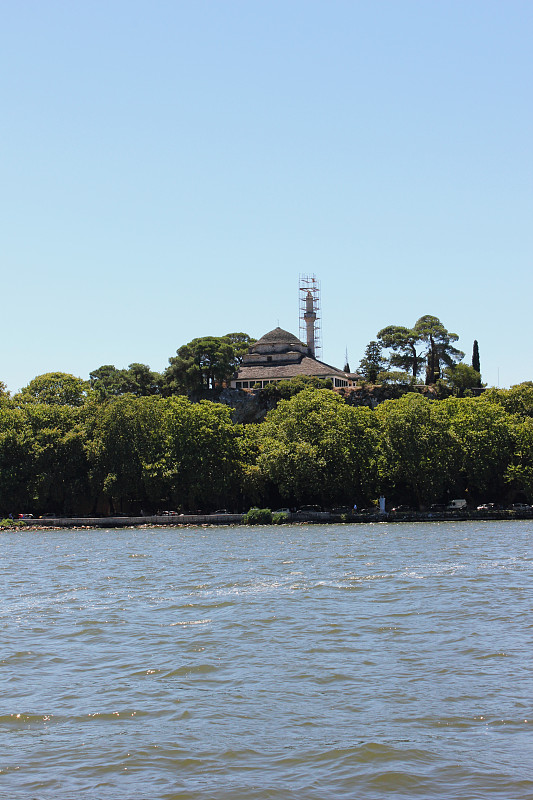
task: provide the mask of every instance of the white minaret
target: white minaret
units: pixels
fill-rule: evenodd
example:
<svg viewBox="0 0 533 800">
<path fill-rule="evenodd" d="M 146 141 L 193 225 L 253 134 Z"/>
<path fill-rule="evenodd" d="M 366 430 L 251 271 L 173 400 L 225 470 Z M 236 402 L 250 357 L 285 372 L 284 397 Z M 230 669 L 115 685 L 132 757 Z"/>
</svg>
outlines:
<svg viewBox="0 0 533 800">
<path fill-rule="evenodd" d="M 306 330 L 307 345 L 310 353 L 314 358 L 315 354 L 315 327 L 316 313 L 314 309 L 314 299 L 311 291 L 308 291 L 306 296 L 304 317 Z"/>
<path fill-rule="evenodd" d="M 299 279 L 299 337 L 302 342 L 306 342 L 309 354 L 316 359 L 320 357 L 321 342 L 320 321 L 320 285 L 315 275 L 301 275 Z"/>
</svg>

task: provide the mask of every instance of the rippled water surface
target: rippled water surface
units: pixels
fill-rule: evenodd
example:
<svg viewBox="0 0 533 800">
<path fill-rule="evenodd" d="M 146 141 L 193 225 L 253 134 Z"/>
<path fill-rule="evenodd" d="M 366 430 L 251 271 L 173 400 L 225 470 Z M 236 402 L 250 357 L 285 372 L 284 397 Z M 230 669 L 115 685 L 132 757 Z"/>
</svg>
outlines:
<svg viewBox="0 0 533 800">
<path fill-rule="evenodd" d="M 0 538 L 0 798 L 53 799 L 300 800 L 406 798 L 533 798 L 532 561 L 532 522 L 343 525 L 4 533 Z"/>
</svg>

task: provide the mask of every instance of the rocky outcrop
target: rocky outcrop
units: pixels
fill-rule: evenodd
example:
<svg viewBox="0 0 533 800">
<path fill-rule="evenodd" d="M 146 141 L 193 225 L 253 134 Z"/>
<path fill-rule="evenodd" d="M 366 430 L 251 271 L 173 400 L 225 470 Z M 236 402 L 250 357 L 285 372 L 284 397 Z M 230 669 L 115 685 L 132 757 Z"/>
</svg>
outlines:
<svg viewBox="0 0 533 800">
<path fill-rule="evenodd" d="M 345 400 L 348 405 L 374 408 L 381 403 L 387 400 L 400 398 L 407 393 L 415 393 L 420 394 L 431 399 L 444 399 L 445 396 L 449 396 L 452 392 L 444 387 L 417 385 L 382 384 L 380 385 L 361 385 L 345 393 Z"/>
<path fill-rule="evenodd" d="M 234 423 L 244 424 L 253 423 L 259 423 L 263 421 L 268 411 L 275 407 L 278 404 L 276 399 L 259 390 L 252 394 L 243 390 L 227 388 L 221 391 L 218 401 L 232 408 L 232 419 Z"/>
<path fill-rule="evenodd" d="M 232 408 L 232 418 L 233 422 L 242 424 L 262 422 L 269 410 L 275 408 L 280 398 L 278 394 L 264 390 L 245 391 L 240 389 L 225 388 L 204 391 L 188 398 L 193 402 L 205 399 L 224 404 Z M 396 384 L 368 385 L 364 384 L 353 388 L 340 390 L 339 394 L 344 397 L 346 403 L 350 406 L 375 408 L 382 402 L 392 399 L 398 399 L 407 393 L 414 392 L 431 399 L 443 399 L 453 394 L 453 390 L 440 384 L 431 386 L 419 385 L 400 385 Z"/>
</svg>

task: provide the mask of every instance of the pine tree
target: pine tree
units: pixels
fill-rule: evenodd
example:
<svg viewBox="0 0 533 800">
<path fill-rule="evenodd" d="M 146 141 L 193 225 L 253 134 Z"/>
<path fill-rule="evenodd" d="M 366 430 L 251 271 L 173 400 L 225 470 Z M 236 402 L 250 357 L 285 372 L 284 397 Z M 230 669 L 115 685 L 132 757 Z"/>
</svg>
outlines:
<svg viewBox="0 0 533 800">
<path fill-rule="evenodd" d="M 382 356 L 382 347 L 380 343 L 376 341 L 372 341 L 366 346 L 364 358 L 360 361 L 359 370 L 363 378 L 370 383 L 376 383 L 378 375 L 385 367 L 385 362 Z"/>
<path fill-rule="evenodd" d="M 390 366 L 394 368 L 410 372 L 415 380 L 420 372 L 425 359 L 423 355 L 418 352 L 419 337 L 415 331 L 404 326 L 397 326 L 391 325 L 379 331 L 377 337 L 385 348 L 389 348 L 393 351 L 388 360 Z"/>
<path fill-rule="evenodd" d="M 426 385 L 432 385 L 441 377 L 442 364 L 450 367 L 464 357 L 464 353 L 451 344 L 459 339 L 458 335 L 448 331 L 437 317 L 430 315 L 425 315 L 416 322 L 414 329 L 419 341 L 426 343 Z"/>
</svg>

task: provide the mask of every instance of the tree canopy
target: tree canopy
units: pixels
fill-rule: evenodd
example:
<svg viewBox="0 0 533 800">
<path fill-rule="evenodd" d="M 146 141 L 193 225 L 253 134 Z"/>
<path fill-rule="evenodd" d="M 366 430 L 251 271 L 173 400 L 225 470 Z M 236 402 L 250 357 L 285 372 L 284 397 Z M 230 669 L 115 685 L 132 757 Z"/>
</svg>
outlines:
<svg viewBox="0 0 533 800">
<path fill-rule="evenodd" d="M 422 368 L 424 361 L 424 357 L 419 351 L 419 338 L 417 333 L 412 329 L 401 326 L 390 325 L 380 330 L 377 336 L 381 341 L 384 348 L 390 349 L 392 351 L 388 358 L 390 366 L 397 369 L 411 373 L 413 379 L 416 379 Z"/>
<path fill-rule="evenodd" d="M 430 315 L 423 315 L 411 329 L 403 326 L 390 325 L 379 331 L 378 338 L 384 347 L 391 351 L 388 360 L 390 367 L 409 372 L 415 380 L 425 366 L 425 384 L 433 384 L 441 377 L 443 366 L 451 367 L 464 357 L 464 353 L 456 348 L 452 343 L 458 340 L 457 334 L 449 332 L 437 317 Z"/>
<path fill-rule="evenodd" d="M 383 347 L 382 343 L 375 341 L 370 341 L 366 348 L 364 356 L 359 365 L 359 372 L 364 380 L 375 385 L 378 379 L 378 375 L 386 368 L 386 361 L 383 357 L 382 351 Z"/>
<path fill-rule="evenodd" d="M 159 373 L 151 371 L 148 365 L 137 363 L 131 363 L 127 369 L 118 369 L 112 365 L 104 365 L 90 373 L 90 384 L 97 394 L 98 398 L 103 400 L 129 393 L 139 397 L 160 394 L 162 379 Z"/>
<path fill-rule="evenodd" d="M 121 370 L 106 364 L 91 372 L 89 382 L 68 373 L 54 372 L 38 376 L 12 398 L 0 381 L 0 512 L 20 511 L 77 514 L 116 511 L 129 513 L 173 507 L 182 511 L 211 510 L 220 506 L 243 510 L 252 504 L 272 507 L 307 503 L 327 506 L 371 503 L 383 492 L 389 500 L 421 506 L 464 495 L 473 504 L 519 496 L 533 501 L 533 381 L 507 388 L 470 392 L 480 386 L 480 371 L 460 361 L 463 355 L 456 345 L 457 335 L 448 331 L 436 316 L 424 315 L 412 327 L 388 326 L 367 346 L 360 370 L 367 381 L 412 384 L 425 369 L 427 383 L 438 381 L 436 387 L 368 392 L 331 392 L 331 381 L 305 376 L 270 384 L 254 396 L 252 413 L 240 417 L 261 421 L 246 425 L 233 423 L 231 407 L 210 401 L 219 394 L 202 390 L 225 387 L 253 341 L 245 332 L 195 339 L 179 348 L 163 376 L 138 361 Z M 378 402 L 375 410 L 356 405 L 360 401 Z M 478 363 L 479 352 L 475 346 L 472 361 Z"/>
<path fill-rule="evenodd" d="M 492 388 L 485 391 L 484 398 L 488 401 L 500 404 L 508 413 L 516 415 L 523 419 L 530 417 L 533 418 L 533 381 L 526 381 L 520 384 L 514 385 L 509 389 L 500 389 Z"/>
<path fill-rule="evenodd" d="M 51 372 L 36 377 L 15 396 L 15 400 L 23 402 L 34 402 L 57 405 L 82 406 L 86 400 L 91 385 L 86 381 L 64 372 Z"/>
<path fill-rule="evenodd" d="M 414 393 L 408 393 L 398 400 L 388 400 L 377 407 L 375 413 L 379 426 L 379 469 L 383 491 L 399 499 L 403 498 L 416 505 L 422 505 L 438 499 L 454 479 L 454 467 L 456 456 L 456 446 L 450 431 L 448 421 L 440 403 L 436 403 Z"/>
<path fill-rule="evenodd" d="M 172 507 L 186 511 L 224 507 L 246 509 L 251 504 L 318 504 L 324 506 L 366 504 L 384 493 L 390 501 L 424 505 L 456 497 L 469 497 L 471 502 L 502 501 L 509 493 L 533 499 L 533 383 L 526 383 L 507 390 L 488 390 L 479 397 L 430 400 L 415 392 L 379 404 L 375 410 L 349 405 L 339 394 L 303 383 L 289 392 L 260 424 L 238 425 L 232 422 L 230 407 L 208 401 L 192 402 L 184 396 L 136 395 L 130 392 L 101 401 L 89 394 L 83 405 L 59 404 L 53 391 L 48 402 L 6 398 L 0 405 L 0 505 L 5 516 L 11 511 L 86 513 L 100 510 L 134 512 Z"/>
<path fill-rule="evenodd" d="M 209 336 L 194 339 L 177 350 L 177 355 L 169 359 L 169 364 L 163 376 L 163 383 L 164 391 L 169 394 L 184 394 L 196 392 L 221 386 L 224 382 L 228 382 L 240 363 L 244 354 L 254 341 L 246 333 L 231 333 L 221 337 Z"/>
<path fill-rule="evenodd" d="M 267 416 L 259 431 L 260 454 L 258 464 L 265 477 L 276 486 L 281 496 L 292 502 L 325 503 L 353 503 L 354 496 L 360 501 L 368 499 L 375 487 L 376 449 L 375 427 L 373 414 L 368 408 L 355 408 L 347 406 L 339 395 L 325 389 L 306 389 L 288 400 L 283 400 Z"/>
<path fill-rule="evenodd" d="M 437 317 L 430 315 L 424 315 L 415 323 L 414 330 L 419 342 L 423 342 L 426 346 L 425 358 L 426 370 L 426 384 L 434 384 L 441 376 L 442 364 L 451 367 L 465 356 L 463 352 L 454 347 L 452 343 L 458 340 L 458 335 L 447 330 Z"/>
<path fill-rule="evenodd" d="M 471 366 L 464 363 L 458 363 L 443 369 L 443 380 L 459 393 L 463 393 L 468 390 L 480 387 L 481 375 Z"/>
</svg>

